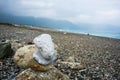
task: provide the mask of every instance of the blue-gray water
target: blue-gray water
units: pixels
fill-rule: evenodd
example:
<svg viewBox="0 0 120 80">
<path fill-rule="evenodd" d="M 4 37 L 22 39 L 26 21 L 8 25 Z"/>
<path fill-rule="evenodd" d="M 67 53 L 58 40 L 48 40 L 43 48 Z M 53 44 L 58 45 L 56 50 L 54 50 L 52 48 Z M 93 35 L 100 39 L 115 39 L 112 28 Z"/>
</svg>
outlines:
<svg viewBox="0 0 120 80">
<path fill-rule="evenodd" d="M 87 34 L 91 35 L 104 37 L 115 38 L 120 39 L 120 27 L 106 27 L 106 26 L 102 28 L 98 28 L 100 29 L 96 28 L 98 29 L 87 27 L 89 26 L 85 26 L 85 29 L 84 26 L 80 27 L 74 26 L 75 25 L 70 26 L 62 24 L 64 25 L 62 25 L 63 27 L 60 26 L 60 28 L 53 25 L 52 26 L 52 27 L 48 25 L 46 25 L 48 26 L 44 28 L 50 28 L 55 30 L 69 32 L 81 34 Z M 29 25 L 29 27 L 33 27 L 31 26 Z M 65 27 L 66 26 L 68 27 Z"/>
<path fill-rule="evenodd" d="M 76 33 L 85 34 L 95 35 L 96 36 L 107 37 L 120 39 L 120 29 L 114 30 L 109 31 L 111 30 L 106 31 L 108 30 L 64 30 L 60 29 L 60 31 L 64 31 Z"/>
</svg>

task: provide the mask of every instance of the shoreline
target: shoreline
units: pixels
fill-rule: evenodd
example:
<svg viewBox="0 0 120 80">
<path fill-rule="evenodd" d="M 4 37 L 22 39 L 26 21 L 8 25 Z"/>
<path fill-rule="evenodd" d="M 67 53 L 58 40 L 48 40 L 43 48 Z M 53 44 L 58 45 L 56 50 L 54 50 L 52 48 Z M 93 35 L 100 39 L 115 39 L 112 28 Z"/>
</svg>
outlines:
<svg viewBox="0 0 120 80">
<path fill-rule="evenodd" d="M 16 27 L 26 29 L 32 30 L 36 30 L 41 31 L 41 30 L 46 31 L 50 31 L 64 33 L 74 34 L 81 35 L 86 35 L 98 37 L 105 38 L 118 39 L 120 39 L 120 38 L 113 37 L 107 36 L 103 36 L 99 34 L 98 35 L 93 33 L 91 34 L 92 33 L 79 32 L 68 31 L 59 29 L 55 29 L 46 27 L 35 26 L 31 26 L 31 27 L 27 25 L 11 24 L 12 23 L 0 23 L 0 25 L 8 26 L 7 25 L 9 26 L 7 27 Z"/>
</svg>

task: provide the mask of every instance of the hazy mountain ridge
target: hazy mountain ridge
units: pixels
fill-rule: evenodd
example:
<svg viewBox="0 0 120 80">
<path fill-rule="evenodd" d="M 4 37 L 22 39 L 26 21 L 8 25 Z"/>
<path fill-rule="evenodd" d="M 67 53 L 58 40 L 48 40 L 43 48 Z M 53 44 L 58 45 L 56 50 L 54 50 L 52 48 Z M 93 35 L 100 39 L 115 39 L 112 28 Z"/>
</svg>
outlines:
<svg viewBox="0 0 120 80">
<path fill-rule="evenodd" d="M 79 25 L 76 25 L 68 21 L 56 20 L 51 19 L 47 18 L 37 18 L 31 17 L 27 16 L 29 17 L 20 16 L 16 16 L 5 14 L 0 14 L 1 16 L 0 22 L 5 23 L 3 22 L 7 23 L 5 22 L 9 23 L 18 24 L 29 25 L 33 26 L 31 25 L 35 26 L 39 26 L 52 28 L 59 29 L 72 30 L 81 29 L 81 28 L 77 26 Z"/>
</svg>

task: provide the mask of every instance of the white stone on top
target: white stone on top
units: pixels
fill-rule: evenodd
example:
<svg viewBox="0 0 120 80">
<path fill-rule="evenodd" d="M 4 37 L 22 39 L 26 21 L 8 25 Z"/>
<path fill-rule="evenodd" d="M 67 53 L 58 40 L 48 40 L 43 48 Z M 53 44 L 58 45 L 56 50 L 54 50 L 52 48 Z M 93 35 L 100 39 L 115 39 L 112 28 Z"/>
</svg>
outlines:
<svg viewBox="0 0 120 80">
<path fill-rule="evenodd" d="M 48 64 L 54 61 L 56 58 L 55 52 L 56 52 L 54 48 L 54 44 L 50 35 L 48 34 L 42 34 L 40 35 L 35 38 L 34 39 L 33 41 L 38 49 L 33 55 L 34 58 L 41 64 L 47 65 Z"/>
</svg>

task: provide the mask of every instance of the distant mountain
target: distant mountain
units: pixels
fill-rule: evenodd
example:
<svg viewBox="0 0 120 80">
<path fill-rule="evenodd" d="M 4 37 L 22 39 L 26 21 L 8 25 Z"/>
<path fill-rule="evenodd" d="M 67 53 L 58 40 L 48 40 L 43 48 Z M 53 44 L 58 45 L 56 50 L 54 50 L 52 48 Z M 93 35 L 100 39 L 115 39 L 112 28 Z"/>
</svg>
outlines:
<svg viewBox="0 0 120 80">
<path fill-rule="evenodd" d="M 0 23 L 8 23 L 19 24 L 31 26 L 43 27 L 54 28 L 52 29 L 57 29 L 65 31 L 79 33 L 83 33 L 88 34 L 88 33 L 93 35 L 106 36 L 111 37 L 120 38 L 120 26 L 109 25 L 105 24 L 87 24 L 83 23 L 77 24 L 73 24 L 72 22 L 61 20 L 57 20 L 46 18 L 38 18 L 22 16 L 17 16 L 8 14 L 0 13 Z"/>
<path fill-rule="evenodd" d="M 22 24 L 25 25 L 38 26 L 52 28 L 57 29 L 68 30 L 66 31 L 73 30 L 78 30 L 83 29 L 77 26 L 79 25 L 76 25 L 68 21 L 61 20 L 57 20 L 46 18 L 40 18 L 28 17 L 24 16 L 26 17 L 22 16 L 15 16 L 8 14 L 2 14 L 1 12 L 0 17 L 0 22 L 3 23 L 5 22 L 6 23 Z"/>
</svg>

